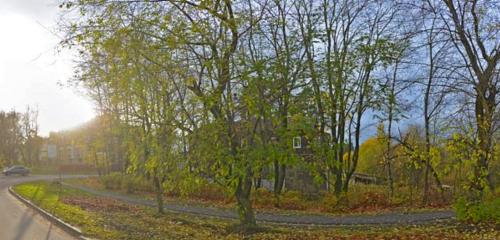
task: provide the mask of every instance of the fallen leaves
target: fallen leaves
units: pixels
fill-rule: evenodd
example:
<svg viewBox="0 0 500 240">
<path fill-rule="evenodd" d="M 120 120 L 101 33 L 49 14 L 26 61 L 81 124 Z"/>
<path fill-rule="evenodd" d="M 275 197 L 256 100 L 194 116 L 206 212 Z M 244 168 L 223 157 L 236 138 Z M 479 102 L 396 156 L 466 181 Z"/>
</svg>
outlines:
<svg viewBox="0 0 500 240">
<path fill-rule="evenodd" d="M 71 196 L 65 196 L 60 199 L 64 204 L 74 205 L 78 206 L 84 210 L 88 211 L 97 212 L 115 212 L 120 211 L 131 212 L 135 212 L 139 210 L 139 207 L 134 205 L 128 204 L 114 199 L 101 197 L 93 197 Z"/>
</svg>

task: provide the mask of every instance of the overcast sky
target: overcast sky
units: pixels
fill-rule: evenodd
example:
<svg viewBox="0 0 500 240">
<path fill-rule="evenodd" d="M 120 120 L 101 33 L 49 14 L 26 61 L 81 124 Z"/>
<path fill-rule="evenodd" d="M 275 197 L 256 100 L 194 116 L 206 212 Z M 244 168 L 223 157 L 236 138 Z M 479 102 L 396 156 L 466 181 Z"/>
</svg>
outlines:
<svg viewBox="0 0 500 240">
<path fill-rule="evenodd" d="M 73 127 L 91 119 L 94 115 L 93 106 L 90 100 L 74 88 L 62 86 L 73 74 L 73 61 L 72 54 L 68 51 L 59 53 L 55 50 L 60 39 L 52 33 L 55 28 L 59 12 L 57 5 L 57 0 L 0 0 L 0 109 L 5 111 L 14 109 L 23 113 L 27 105 L 38 107 L 39 111 L 39 122 L 41 134 L 47 136 L 50 131 L 57 131 Z"/>
</svg>

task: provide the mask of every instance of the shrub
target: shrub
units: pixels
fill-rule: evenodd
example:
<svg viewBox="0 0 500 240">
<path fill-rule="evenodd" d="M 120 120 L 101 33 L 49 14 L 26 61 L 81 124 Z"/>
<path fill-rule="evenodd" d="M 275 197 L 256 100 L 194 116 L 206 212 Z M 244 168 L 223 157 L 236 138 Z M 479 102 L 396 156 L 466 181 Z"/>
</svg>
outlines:
<svg viewBox="0 0 500 240">
<path fill-rule="evenodd" d="M 112 190 L 120 190 L 128 192 L 126 193 L 143 192 L 149 192 L 153 191 L 151 183 L 144 178 L 138 176 L 122 174 L 123 173 L 111 173 L 111 174 L 99 177 L 99 180 L 105 189 Z"/>
<path fill-rule="evenodd" d="M 274 208 L 276 203 L 276 200 L 274 195 L 273 192 L 263 188 L 258 188 L 260 189 L 253 190 L 255 191 L 253 195 L 253 203 L 256 208 Z"/>
<path fill-rule="evenodd" d="M 146 192 L 153 191 L 152 186 L 150 182 L 143 178 L 138 176 L 134 176 L 122 175 L 122 188 L 124 191 L 125 189 L 127 193 L 142 192 Z"/>
<path fill-rule="evenodd" d="M 383 187 L 377 186 L 359 185 L 354 188 L 349 192 L 347 194 L 349 204 L 349 208 L 352 210 L 365 211 L 369 211 L 387 208 L 392 206 L 391 199 L 388 198 L 386 191 Z"/>
<path fill-rule="evenodd" d="M 301 193 L 297 191 L 288 191 L 284 193 L 283 193 L 281 198 L 280 201 L 280 208 L 290 210 L 302 210 L 307 209 L 307 205 L 303 199 L 301 199 Z"/>
<path fill-rule="evenodd" d="M 469 221 L 475 223 L 489 223 L 500 224 L 500 198 L 495 198 L 483 201 L 484 202 L 470 202 L 462 197 L 457 200 L 454 205 L 458 220 L 465 221 Z"/>
<path fill-rule="evenodd" d="M 126 190 L 126 192 L 130 194 L 135 192 L 136 188 L 135 187 L 136 183 L 135 183 L 137 178 L 133 177 L 129 178 L 123 180 L 125 181 L 122 181 L 122 189 Z"/>
<path fill-rule="evenodd" d="M 328 192 L 326 192 L 323 197 L 320 204 L 321 208 L 322 211 L 331 212 L 333 212 L 337 206 L 338 200 L 334 193 Z"/>
<path fill-rule="evenodd" d="M 112 190 L 120 190 L 122 186 L 123 176 L 121 173 L 111 173 L 111 174 L 103 176 L 100 177 L 101 182 L 105 188 L 105 189 Z"/>
<path fill-rule="evenodd" d="M 187 194 L 187 198 L 188 197 L 204 201 L 226 202 L 230 198 L 223 188 L 215 184 L 211 183 L 206 183 L 200 185 L 197 191 L 193 191 L 193 192 Z"/>
</svg>

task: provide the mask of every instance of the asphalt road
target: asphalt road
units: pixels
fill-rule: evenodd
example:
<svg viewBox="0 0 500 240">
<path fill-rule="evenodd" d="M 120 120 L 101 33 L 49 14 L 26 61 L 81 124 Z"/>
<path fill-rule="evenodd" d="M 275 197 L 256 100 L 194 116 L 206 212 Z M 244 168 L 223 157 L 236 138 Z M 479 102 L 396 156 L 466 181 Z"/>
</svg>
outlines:
<svg viewBox="0 0 500 240">
<path fill-rule="evenodd" d="M 8 187 L 14 184 L 29 181 L 55 178 L 58 176 L 29 176 L 25 177 L 9 176 L 7 177 L 2 175 L 0 178 L 0 240 L 74 240 L 75 238 L 61 230 L 57 226 L 52 224 L 34 211 L 29 208 L 12 196 L 8 191 Z"/>
</svg>

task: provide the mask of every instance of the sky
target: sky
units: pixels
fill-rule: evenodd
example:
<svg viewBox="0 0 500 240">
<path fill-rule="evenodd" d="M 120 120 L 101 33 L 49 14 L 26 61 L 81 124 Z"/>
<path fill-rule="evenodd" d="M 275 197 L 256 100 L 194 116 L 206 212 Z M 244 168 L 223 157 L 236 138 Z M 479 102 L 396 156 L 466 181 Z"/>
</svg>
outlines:
<svg viewBox="0 0 500 240">
<path fill-rule="evenodd" d="M 60 39 L 55 33 L 59 12 L 57 0 L 0 0 L 0 110 L 8 111 L 13 109 L 23 113 L 28 105 L 37 108 L 39 112 L 38 121 L 41 135 L 46 136 L 52 131 L 58 131 L 74 127 L 93 118 L 94 110 L 91 100 L 84 95 L 81 90 L 76 89 L 67 85 L 67 81 L 73 76 L 74 56 L 69 50 L 59 51 L 58 43 Z"/>
</svg>

